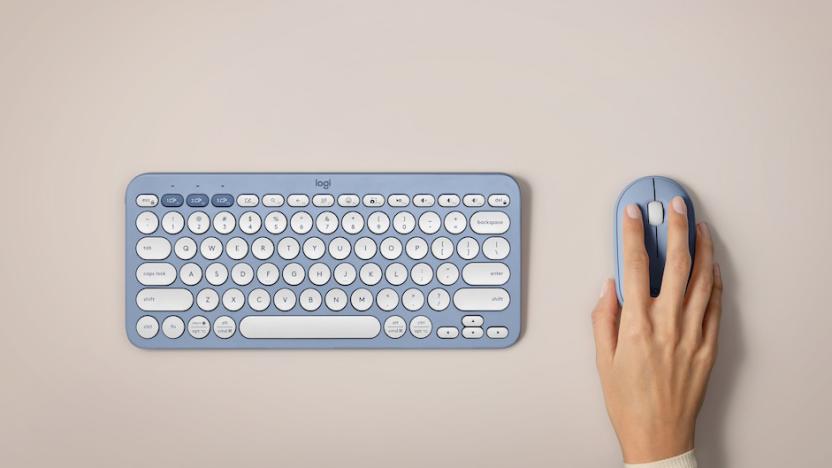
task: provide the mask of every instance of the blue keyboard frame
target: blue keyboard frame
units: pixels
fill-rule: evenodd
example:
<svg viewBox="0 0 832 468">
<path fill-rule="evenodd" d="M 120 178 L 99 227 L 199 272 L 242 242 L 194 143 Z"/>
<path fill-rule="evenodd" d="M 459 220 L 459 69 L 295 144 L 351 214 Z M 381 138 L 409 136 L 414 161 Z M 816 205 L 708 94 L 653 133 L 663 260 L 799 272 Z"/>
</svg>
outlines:
<svg viewBox="0 0 832 468">
<path fill-rule="evenodd" d="M 518 183 L 510 175 L 498 173 L 145 173 L 134 178 L 127 187 L 125 202 L 125 324 L 128 338 L 136 347 L 152 349 L 326 348 L 505 348 L 515 343 L 521 332 L 521 225 L 521 193 Z M 136 303 L 136 295 L 143 287 L 136 278 L 137 267 L 143 262 L 136 253 L 136 243 L 144 236 L 136 229 L 137 215 L 146 210 L 154 211 L 160 220 L 167 211 L 178 210 L 186 217 L 190 211 L 201 210 L 212 216 L 221 211 L 229 211 L 237 217 L 245 211 L 255 211 L 263 217 L 273 210 L 282 211 L 289 219 L 295 211 L 307 211 L 314 219 L 320 212 L 329 210 L 341 216 L 348 211 L 357 211 L 365 217 L 376 211 L 383 211 L 392 219 L 396 212 L 408 210 L 418 218 L 423 211 L 434 211 L 442 217 L 450 211 L 461 211 L 469 219 L 476 211 L 504 211 L 510 218 L 510 228 L 502 236 L 510 242 L 510 253 L 503 261 L 510 269 L 510 279 L 503 287 L 510 295 L 510 305 L 503 311 L 477 312 L 456 310 L 452 301 L 448 308 L 437 313 L 426 304 L 418 312 L 409 311 L 400 304 L 392 311 L 383 311 L 375 305 L 365 312 L 356 311 L 349 305 L 341 312 L 333 312 L 323 306 L 314 312 L 306 312 L 298 306 L 288 312 L 278 311 L 272 303 L 264 312 L 255 312 L 246 305 L 240 311 L 230 312 L 220 306 L 212 312 L 204 312 L 194 303 L 188 311 L 174 313 L 142 311 Z M 247 315 L 373 315 L 380 319 L 381 331 L 374 339 L 248 339 L 239 334 L 240 320 Z M 315 230 L 303 235 L 292 233 L 290 228 L 275 236 L 262 229 L 255 235 L 243 234 L 237 226 L 230 234 L 220 235 L 212 229 L 202 235 L 195 235 L 186 228 L 177 235 L 169 235 L 160 228 L 150 236 L 168 238 L 172 246 L 179 237 L 189 236 L 199 244 L 204 237 L 214 236 L 224 241 L 237 235 L 248 240 L 265 235 L 273 240 L 292 235 L 302 244 L 307 237 L 316 236 L 326 241 L 340 235 L 353 241 L 364 236 L 372 237 L 378 244 L 386 237 L 397 237 L 404 243 L 410 238 L 418 235 L 430 243 L 435 237 L 445 236 L 456 242 L 460 237 L 472 236 L 481 244 L 489 235 L 474 234 L 469 225 L 461 234 L 453 235 L 442 229 L 434 235 L 426 235 L 417 229 L 408 235 L 400 235 L 391 227 L 385 234 L 375 235 L 365 228 L 357 235 L 346 234 L 340 226 L 334 233 L 325 235 Z M 386 202 L 388 194 L 406 194 L 412 197 L 423 193 L 437 195 L 449 193 L 462 197 L 466 194 L 507 194 L 512 199 L 507 207 L 495 208 L 486 204 L 482 207 L 442 207 L 437 204 L 428 208 L 414 207 L 412 202 L 406 207 L 390 207 Z M 162 334 L 161 323 L 168 315 L 178 315 L 186 324 L 192 316 L 201 315 L 211 320 L 224 315 L 234 318 L 238 328 L 230 338 L 220 339 L 212 331 L 205 338 L 195 339 L 186 330 L 179 338 L 171 339 Z M 214 194 L 227 192 L 236 198 L 233 207 L 215 208 L 211 203 L 201 208 L 166 208 L 160 203 L 151 208 L 137 206 L 136 199 L 139 194 L 154 194 L 160 197 L 169 193 L 187 195 L 193 193 Z M 484 318 L 483 331 L 492 326 L 505 326 L 509 330 L 507 338 L 466 339 L 461 334 L 455 339 L 441 339 L 435 333 L 440 326 L 454 326 L 462 330 L 461 318 L 466 315 L 480 315 Z M 431 319 L 432 331 L 428 337 L 419 339 L 406 332 L 400 339 L 389 338 L 384 332 L 384 318 L 397 314 L 409 322 L 414 316 L 425 315 Z M 217 260 L 208 261 L 198 254 L 193 260 L 183 261 L 172 252 L 164 261 L 173 264 L 177 270 L 186 262 L 196 262 L 204 270 L 210 263 L 221 262 L 230 270 L 234 263 L 249 262 L 254 268 L 264 262 L 253 258 L 250 252 L 243 260 L 232 260 L 224 254 Z M 370 260 L 359 260 L 352 252 L 346 260 L 338 261 L 329 256 L 313 261 L 301 255 L 291 261 L 301 264 L 307 272 L 312 263 L 323 262 L 333 270 L 338 263 L 348 262 L 359 268 L 365 262 L 376 262 L 383 267 L 391 262 L 377 254 Z M 308 194 L 311 204 L 302 208 L 262 206 L 263 194 Z M 339 207 L 337 197 L 341 194 L 383 194 L 386 203 L 381 207 Z M 369 289 L 373 294 L 390 285 L 383 280 L 375 286 L 366 286 L 357 279 L 351 286 L 341 286 L 331 280 L 325 286 L 314 286 L 307 277 L 300 285 L 292 287 L 297 292 L 307 288 L 317 288 L 323 294 L 332 287 L 339 287 L 348 294 L 360 287 Z M 461 260 L 455 255 L 447 260 L 438 260 L 430 254 L 417 262 L 403 254 L 396 260 L 410 269 L 415 263 L 426 262 L 435 270 L 443 262 L 453 262 L 460 266 L 468 262 L 489 261 L 481 252 L 472 260 Z M 143 315 L 151 315 L 160 323 L 160 330 L 153 338 L 145 339 L 138 335 L 135 324 Z M 395 288 L 399 293 L 412 286 L 425 291 L 442 286 L 452 297 L 459 287 L 468 287 L 461 278 L 451 286 L 441 285 L 435 278 L 426 286 L 415 285 L 410 279 Z M 317 194 L 332 194 L 336 199 L 335 205 L 327 208 L 313 206 L 310 199 Z M 238 207 L 236 196 L 241 194 L 256 194 L 262 198 L 257 207 Z M 223 286 L 213 287 L 221 296 L 224 290 L 235 286 L 246 294 L 258 286 L 256 280 L 247 286 L 232 285 L 230 278 Z M 195 286 L 185 286 L 178 277 L 169 287 L 187 288 L 195 294 L 205 286 L 205 279 Z M 282 268 L 288 261 L 279 258 L 276 252 L 270 261 Z M 265 288 L 273 294 L 275 289 L 286 284 L 280 280 L 277 285 Z M 330 181 L 326 190 L 322 181 Z"/>
</svg>

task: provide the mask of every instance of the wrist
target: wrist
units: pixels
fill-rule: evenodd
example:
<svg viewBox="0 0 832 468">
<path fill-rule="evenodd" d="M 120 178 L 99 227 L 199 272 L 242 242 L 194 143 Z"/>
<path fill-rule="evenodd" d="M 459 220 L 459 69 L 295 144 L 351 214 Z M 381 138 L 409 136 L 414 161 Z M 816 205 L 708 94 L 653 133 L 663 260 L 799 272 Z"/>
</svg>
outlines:
<svg viewBox="0 0 832 468">
<path fill-rule="evenodd" d="M 664 459 L 654 462 L 642 464 L 629 464 L 625 463 L 625 468 L 697 468 L 698 466 L 697 461 L 694 455 L 694 450 L 689 451 L 673 457 Z"/>
<path fill-rule="evenodd" d="M 670 458 L 692 451 L 694 447 L 693 433 L 676 429 L 666 429 L 635 437 L 631 437 L 621 441 L 622 452 L 625 464 L 632 464 L 649 463 Z"/>
</svg>

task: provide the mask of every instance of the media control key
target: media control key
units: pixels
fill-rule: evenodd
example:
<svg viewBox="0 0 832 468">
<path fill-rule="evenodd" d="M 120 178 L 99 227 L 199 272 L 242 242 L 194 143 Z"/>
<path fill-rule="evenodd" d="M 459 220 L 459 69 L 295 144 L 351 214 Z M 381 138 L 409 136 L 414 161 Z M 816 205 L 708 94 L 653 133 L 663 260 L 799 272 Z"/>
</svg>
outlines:
<svg viewBox="0 0 832 468">
<path fill-rule="evenodd" d="M 209 200 L 207 194 L 189 194 L 187 197 L 187 205 L 190 207 L 204 207 L 208 205 Z"/>
<path fill-rule="evenodd" d="M 162 197 L 161 202 L 164 207 L 179 207 L 183 205 L 184 199 L 181 194 L 164 194 Z"/>
<path fill-rule="evenodd" d="M 216 207 L 230 207 L 234 204 L 234 199 L 232 195 L 228 194 L 214 194 L 211 200 L 212 205 Z"/>
</svg>

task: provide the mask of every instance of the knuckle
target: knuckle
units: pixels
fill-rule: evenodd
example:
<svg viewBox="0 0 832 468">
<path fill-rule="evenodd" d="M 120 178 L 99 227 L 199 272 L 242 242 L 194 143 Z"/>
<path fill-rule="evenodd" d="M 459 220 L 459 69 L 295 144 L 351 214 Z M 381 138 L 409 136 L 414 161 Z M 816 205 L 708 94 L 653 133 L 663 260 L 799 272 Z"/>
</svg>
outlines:
<svg viewBox="0 0 832 468">
<path fill-rule="evenodd" d="M 717 346 L 714 344 L 706 344 L 700 348 L 698 352 L 694 356 L 694 361 L 698 364 L 705 367 L 709 368 L 713 366 L 715 362 L 717 355 Z"/>
<path fill-rule="evenodd" d="M 669 256 L 666 262 L 667 263 L 666 267 L 674 271 L 682 272 L 686 272 L 690 270 L 691 260 L 690 254 L 686 251 L 684 252 L 678 251 L 675 255 Z"/>
<path fill-rule="evenodd" d="M 703 274 L 693 285 L 693 291 L 698 294 L 709 295 L 715 287 L 713 275 L 711 274 Z"/>
<path fill-rule="evenodd" d="M 648 342 L 652 336 L 652 329 L 647 323 L 639 322 L 628 326 L 622 333 L 623 337 L 629 341 L 637 343 L 642 342 Z"/>
<path fill-rule="evenodd" d="M 642 249 L 636 249 L 632 250 L 625 260 L 626 267 L 633 270 L 639 271 L 646 270 L 649 262 L 649 258 L 646 252 Z"/>
</svg>

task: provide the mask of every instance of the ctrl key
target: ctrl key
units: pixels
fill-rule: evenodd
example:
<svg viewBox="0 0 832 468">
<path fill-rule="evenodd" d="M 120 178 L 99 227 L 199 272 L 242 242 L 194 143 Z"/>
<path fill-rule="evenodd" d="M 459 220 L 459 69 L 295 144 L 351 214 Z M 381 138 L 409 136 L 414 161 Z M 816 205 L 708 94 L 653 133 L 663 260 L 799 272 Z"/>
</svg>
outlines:
<svg viewBox="0 0 832 468">
<path fill-rule="evenodd" d="M 147 315 L 140 318 L 137 323 L 136 328 L 138 334 L 141 338 L 148 339 L 153 338 L 158 333 L 159 327 L 158 321 L 154 318 Z"/>
</svg>

